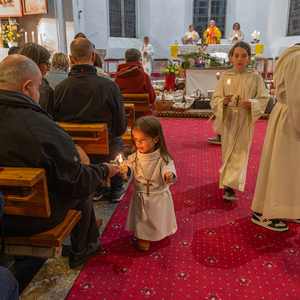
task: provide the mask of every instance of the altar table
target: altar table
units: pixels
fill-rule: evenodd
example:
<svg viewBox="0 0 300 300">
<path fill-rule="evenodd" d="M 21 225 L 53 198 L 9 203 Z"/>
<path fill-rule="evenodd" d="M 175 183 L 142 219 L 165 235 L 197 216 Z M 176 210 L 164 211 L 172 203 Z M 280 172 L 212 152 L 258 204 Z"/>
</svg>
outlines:
<svg viewBox="0 0 300 300">
<path fill-rule="evenodd" d="M 219 72 L 221 77 L 223 72 L 225 72 L 229 69 L 225 68 L 189 68 L 191 69 L 186 69 L 186 93 L 187 95 L 191 95 L 192 93 L 198 89 L 200 89 L 202 94 L 206 96 L 208 95 L 207 91 L 210 90 L 215 90 L 215 89 L 217 85 L 218 81 L 216 77 L 216 73 Z"/>
</svg>

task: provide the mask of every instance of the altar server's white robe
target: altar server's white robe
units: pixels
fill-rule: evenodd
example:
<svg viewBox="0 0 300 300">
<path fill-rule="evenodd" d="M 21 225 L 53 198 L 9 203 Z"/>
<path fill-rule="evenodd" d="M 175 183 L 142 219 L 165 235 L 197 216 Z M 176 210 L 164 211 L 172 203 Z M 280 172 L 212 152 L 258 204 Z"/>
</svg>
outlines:
<svg viewBox="0 0 300 300">
<path fill-rule="evenodd" d="M 237 44 L 235 43 L 240 42 L 244 40 L 244 35 L 242 31 L 240 30 L 234 30 L 229 34 L 228 39 L 229 43 L 232 44 Z M 238 38 L 234 40 L 235 35 Z"/>
<path fill-rule="evenodd" d="M 167 172 L 171 172 L 175 174 L 175 177 L 171 183 L 172 185 L 176 180 L 176 172 L 173 161 L 170 161 L 168 165 L 167 165 L 160 156 L 159 150 L 155 151 L 155 152 L 147 154 L 143 154 L 138 151 L 128 157 L 128 161 L 125 161 L 127 165 L 133 173 L 134 179 L 134 188 L 131 199 L 125 229 L 128 231 L 134 231 L 135 237 L 150 241 L 158 241 L 169 235 L 174 234 L 177 230 L 177 225 L 172 197 L 169 189 L 169 185 L 164 181 L 164 174 Z M 142 172 L 149 179 L 151 175 L 150 183 L 153 184 L 149 186 L 149 196 L 147 196 L 147 187 L 143 184 L 147 182 Z M 139 163 L 135 160 L 137 155 Z M 143 172 L 140 167 L 141 164 Z"/>
<path fill-rule="evenodd" d="M 287 49 L 280 57 L 274 73 L 274 80 L 276 88 L 276 93 L 277 103 L 271 113 L 266 134 L 259 170 L 252 206 L 252 210 L 256 212 L 262 213 L 265 218 L 300 219 L 300 186 L 299 182 L 300 170 L 300 88 L 299 80 L 300 72 L 300 46 L 294 46 Z"/>
<path fill-rule="evenodd" d="M 142 64 L 145 72 L 151 77 L 152 69 L 152 61 L 154 53 L 154 50 L 152 45 L 148 43 L 147 45 L 143 44 L 140 48 L 141 55 L 142 59 Z M 144 54 L 145 50 L 148 53 Z"/>
<path fill-rule="evenodd" d="M 223 73 L 218 83 L 211 102 L 211 106 L 214 113 L 222 122 L 221 130 L 222 142 L 222 155 L 223 165 L 220 170 L 219 188 L 230 187 L 239 191 L 244 191 L 246 176 L 247 166 L 250 148 L 252 141 L 255 121 L 262 115 L 267 105 L 269 98 L 265 85 L 261 76 L 255 69 L 248 69 L 242 74 L 231 69 Z M 230 92 L 233 95 L 232 102 L 225 108 L 222 101 L 227 92 L 227 80 L 230 79 L 231 83 Z M 251 109 L 245 110 L 242 106 L 242 100 L 251 100 Z M 241 99 L 238 102 L 238 107 L 236 107 L 237 100 L 235 98 L 239 95 Z"/>
</svg>

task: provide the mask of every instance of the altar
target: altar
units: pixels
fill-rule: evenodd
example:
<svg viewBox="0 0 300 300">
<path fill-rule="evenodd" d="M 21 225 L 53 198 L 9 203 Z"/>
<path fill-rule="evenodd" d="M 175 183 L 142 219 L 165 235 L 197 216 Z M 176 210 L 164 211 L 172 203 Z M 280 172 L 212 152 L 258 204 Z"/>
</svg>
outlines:
<svg viewBox="0 0 300 300">
<path fill-rule="evenodd" d="M 207 46 L 204 52 L 208 54 L 216 53 L 217 52 L 225 53 L 229 53 L 230 49 L 234 46 L 231 44 L 213 44 Z M 190 44 L 188 45 L 178 45 L 178 56 L 182 56 L 189 53 L 194 52 L 198 52 L 198 47 L 200 46 Z M 250 44 L 251 50 L 251 54 L 255 54 L 255 50 L 256 44 Z"/>
<path fill-rule="evenodd" d="M 206 96 L 208 95 L 207 91 L 210 90 L 215 90 L 215 89 L 217 85 L 218 81 L 216 77 L 216 73 L 219 72 L 220 77 L 224 71 L 225 72 L 229 69 L 225 68 L 189 68 L 191 69 L 186 69 L 186 93 L 187 95 L 191 95 L 192 93 L 198 89 L 200 89 L 202 94 Z"/>
</svg>

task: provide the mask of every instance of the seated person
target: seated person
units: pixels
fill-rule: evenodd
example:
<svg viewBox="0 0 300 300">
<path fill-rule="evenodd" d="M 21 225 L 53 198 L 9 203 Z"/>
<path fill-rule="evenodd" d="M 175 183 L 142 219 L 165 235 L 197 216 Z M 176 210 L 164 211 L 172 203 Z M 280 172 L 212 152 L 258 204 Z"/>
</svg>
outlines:
<svg viewBox="0 0 300 300">
<path fill-rule="evenodd" d="M 203 34 L 203 44 L 221 44 L 221 33 L 219 29 L 215 26 L 215 22 L 216 21 L 212 20 L 210 22 L 210 27 L 205 30 Z"/>
<path fill-rule="evenodd" d="M 94 65 L 96 69 L 97 73 L 97 75 L 102 76 L 102 77 L 110 79 L 110 77 L 102 68 L 102 62 L 100 56 L 96 51 L 95 53 L 95 60 Z"/>
<path fill-rule="evenodd" d="M 109 154 L 105 155 L 91 154 L 89 156 L 91 163 L 101 163 L 113 160 L 122 152 L 122 145 L 119 147 L 118 141 L 123 139 L 116 137 L 121 137 L 125 132 L 127 128 L 127 121 L 122 94 L 117 84 L 111 80 L 97 75 L 94 65 L 95 58 L 95 54 L 92 43 L 88 40 L 84 38 L 78 38 L 73 40 L 70 47 L 71 53 L 70 58 L 72 65 L 71 71 L 66 79 L 57 85 L 54 92 L 54 105 L 55 111 L 54 116 L 56 121 L 64 122 L 87 123 L 106 123 L 108 128 Z M 121 201 L 125 191 L 123 187 L 123 179 L 118 172 L 111 180 L 111 187 L 103 190 L 105 192 L 101 193 L 93 198 L 96 201 L 107 195 L 111 201 Z"/>
<path fill-rule="evenodd" d="M 64 53 L 60 52 L 54 54 L 52 60 L 52 65 L 50 70 L 46 73 L 44 78 L 49 82 L 50 87 L 54 89 L 56 85 L 66 78 L 68 77 L 69 63 L 69 59 Z"/>
<path fill-rule="evenodd" d="M 20 48 L 19 46 L 13 46 L 11 47 L 10 47 L 8 51 L 8 55 L 17 54 Z"/>
<path fill-rule="evenodd" d="M 115 81 L 118 85 L 123 95 L 124 94 L 149 94 L 150 108 L 148 112 L 135 112 L 136 118 L 147 115 L 154 115 L 153 105 L 156 97 L 153 87 L 152 87 L 150 78 L 148 74 L 144 72 L 143 68 L 140 62 L 141 54 L 137 49 L 131 48 L 125 52 L 125 64 L 119 64 L 117 69 Z"/>
<path fill-rule="evenodd" d="M 195 31 L 194 30 L 194 26 L 192 25 L 189 26 L 189 31 L 185 33 L 184 37 L 181 40 L 183 45 L 184 44 L 196 44 L 198 42 L 199 38 L 200 38 L 198 33 Z"/>
<path fill-rule="evenodd" d="M 93 208 L 93 193 L 101 185 L 103 180 L 115 175 L 118 171 L 116 166 L 108 164 L 96 164 L 86 165 L 81 163 L 81 158 L 72 139 L 65 130 L 54 122 L 38 103 L 39 99 L 39 87 L 42 79 L 42 75 L 37 65 L 28 58 L 18 54 L 5 57 L 0 66 L 0 128 L 6 128 L 0 131 L 1 146 L 0 151 L 0 166 L 9 167 L 20 167 L 43 168 L 46 173 L 51 214 L 48 218 L 8 215 L 4 215 L 5 231 L 5 236 L 29 236 L 50 230 L 63 222 L 69 210 L 74 209 L 82 212 L 82 216 L 73 229 L 71 235 L 71 251 L 69 261 L 69 267 L 76 268 L 101 251 L 101 244 L 99 240 L 99 232 Z"/>
</svg>

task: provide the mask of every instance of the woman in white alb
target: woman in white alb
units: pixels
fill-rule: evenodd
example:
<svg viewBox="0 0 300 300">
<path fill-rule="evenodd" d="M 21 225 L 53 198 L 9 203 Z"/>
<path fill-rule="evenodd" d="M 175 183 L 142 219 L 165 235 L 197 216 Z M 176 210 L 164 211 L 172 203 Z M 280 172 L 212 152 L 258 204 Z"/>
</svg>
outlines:
<svg viewBox="0 0 300 300">
<path fill-rule="evenodd" d="M 233 30 L 229 35 L 228 40 L 230 44 L 235 44 L 244 40 L 244 35 L 242 31 L 240 29 L 240 25 L 237 21 L 233 26 Z"/>
</svg>

